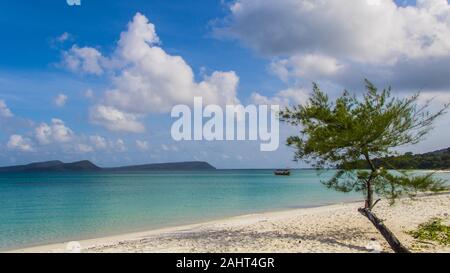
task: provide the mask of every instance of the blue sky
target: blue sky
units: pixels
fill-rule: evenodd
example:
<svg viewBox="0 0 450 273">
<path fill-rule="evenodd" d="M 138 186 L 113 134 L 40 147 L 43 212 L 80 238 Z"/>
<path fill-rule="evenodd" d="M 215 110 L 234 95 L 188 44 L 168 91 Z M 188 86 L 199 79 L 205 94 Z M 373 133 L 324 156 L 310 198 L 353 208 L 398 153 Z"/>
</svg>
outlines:
<svg viewBox="0 0 450 273">
<path fill-rule="evenodd" d="M 246 104 L 261 101 L 291 104 L 304 101 L 314 80 L 333 95 L 345 88 L 360 93 L 363 78 L 368 77 L 381 86 L 392 85 L 401 97 L 420 90 L 428 97 L 438 97 L 438 103 L 449 99 L 447 69 L 450 65 L 450 47 L 444 38 L 450 29 L 450 9 L 447 1 L 440 0 L 405 1 L 369 0 L 360 5 L 351 5 L 354 0 L 349 0 L 345 9 L 336 8 L 336 0 L 330 0 L 314 7 L 317 14 L 331 10 L 331 15 L 321 21 L 306 9 L 303 0 L 262 1 L 254 0 L 226 1 L 201 0 L 191 1 L 176 0 L 168 1 L 104 1 L 82 0 L 80 6 L 68 6 L 65 0 L 52 1 L 0 1 L 0 36 L 0 115 L 0 165 L 55 159 L 70 161 L 88 159 L 105 166 L 169 161 L 206 160 L 221 168 L 303 166 L 291 162 L 292 150 L 284 146 L 284 139 L 297 129 L 281 126 L 281 146 L 277 151 L 265 153 L 259 151 L 257 142 L 174 142 L 170 137 L 171 113 L 147 99 L 146 87 L 181 85 L 187 82 L 172 75 L 192 69 L 194 86 L 206 84 L 213 90 L 220 89 L 219 81 L 231 85 L 234 79 L 240 80 L 236 87 L 228 87 L 223 98 Z M 124 56 L 126 47 L 134 51 L 141 45 L 132 39 L 120 48 L 121 33 L 132 33 L 129 24 L 139 27 L 154 26 L 159 42 L 150 46 L 162 49 L 162 57 L 180 56 L 185 64 L 161 63 L 174 71 L 166 75 L 147 74 L 150 67 L 142 67 L 134 57 Z M 404 149 L 420 152 L 448 146 L 446 140 L 449 130 L 440 130 L 420 145 Z M 98 105 L 113 109 L 130 120 L 130 124 L 114 124 L 97 115 Z M 145 82 L 138 94 L 124 77 L 128 71 Z M 168 96 L 155 89 L 150 95 L 161 99 L 168 105 L 180 102 L 176 96 Z M 133 122 L 144 125 L 145 131 L 136 132 Z M 373 25 L 364 21 L 364 16 L 374 16 Z M 449 117 L 444 117 L 439 126 L 449 125 Z M 342 22 L 350 13 L 352 23 Z M 220 72 L 217 79 L 208 79 L 216 72 Z M 377 40 L 366 43 L 370 36 Z M 386 20 L 396 27 L 385 25 Z M 114 96 L 107 90 L 116 90 Z"/>
</svg>

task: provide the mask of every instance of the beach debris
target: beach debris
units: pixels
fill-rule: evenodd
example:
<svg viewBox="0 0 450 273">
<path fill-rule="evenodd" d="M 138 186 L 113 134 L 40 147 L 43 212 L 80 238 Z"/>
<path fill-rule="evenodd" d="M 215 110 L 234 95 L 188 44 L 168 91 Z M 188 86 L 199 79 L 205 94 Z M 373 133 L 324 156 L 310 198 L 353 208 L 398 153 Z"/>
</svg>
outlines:
<svg viewBox="0 0 450 273">
<path fill-rule="evenodd" d="M 381 253 L 383 249 L 381 245 L 376 241 L 375 240 L 371 240 L 365 247 L 370 253 Z"/>
<path fill-rule="evenodd" d="M 76 241 L 72 241 L 72 242 L 67 243 L 66 248 L 66 253 L 81 253 L 81 250 L 82 248 L 80 243 Z"/>
</svg>

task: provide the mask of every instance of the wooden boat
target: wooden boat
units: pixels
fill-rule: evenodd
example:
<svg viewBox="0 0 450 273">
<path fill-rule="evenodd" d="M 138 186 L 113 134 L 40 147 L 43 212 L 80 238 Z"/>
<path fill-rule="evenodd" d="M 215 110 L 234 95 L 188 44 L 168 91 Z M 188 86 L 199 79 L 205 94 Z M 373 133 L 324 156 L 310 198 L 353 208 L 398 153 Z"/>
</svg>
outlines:
<svg viewBox="0 0 450 273">
<path fill-rule="evenodd" d="M 289 169 L 278 169 L 274 171 L 274 174 L 277 176 L 290 176 L 291 172 Z"/>
</svg>

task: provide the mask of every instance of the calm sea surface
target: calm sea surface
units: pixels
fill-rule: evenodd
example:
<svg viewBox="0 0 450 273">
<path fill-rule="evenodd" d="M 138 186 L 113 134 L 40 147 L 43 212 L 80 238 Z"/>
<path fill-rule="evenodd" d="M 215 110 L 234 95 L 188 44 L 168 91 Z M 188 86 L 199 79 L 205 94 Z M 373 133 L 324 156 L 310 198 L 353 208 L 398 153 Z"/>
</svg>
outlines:
<svg viewBox="0 0 450 273">
<path fill-rule="evenodd" d="M 320 181 L 331 177 L 335 171 L 322 172 L 319 177 L 317 172 L 309 170 L 296 170 L 291 177 L 275 177 L 271 170 L 228 170 L 224 171 L 190 172 L 143 172 L 119 173 L 46 173 L 0 174 L 0 249 L 9 249 L 49 243 L 83 239 L 122 233 L 198 222 L 251 213 L 302 207 L 310 207 L 362 199 L 361 194 L 355 193 L 346 194 L 338 193 L 323 186 Z M 450 180 L 450 174 L 436 174 L 445 179 Z"/>
</svg>

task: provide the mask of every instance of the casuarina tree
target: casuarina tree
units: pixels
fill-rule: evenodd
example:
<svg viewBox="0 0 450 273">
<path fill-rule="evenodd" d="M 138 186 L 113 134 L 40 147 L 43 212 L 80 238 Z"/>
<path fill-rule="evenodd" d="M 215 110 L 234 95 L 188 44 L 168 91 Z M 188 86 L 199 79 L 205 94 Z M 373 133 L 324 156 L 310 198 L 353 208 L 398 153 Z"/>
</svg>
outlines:
<svg viewBox="0 0 450 273">
<path fill-rule="evenodd" d="M 287 139 L 287 144 L 295 148 L 295 160 L 304 160 L 318 169 L 337 168 L 336 173 L 332 179 L 322 182 L 329 188 L 344 192 L 358 191 L 364 193 L 365 203 L 358 211 L 370 220 L 395 252 L 409 252 L 373 211 L 380 198 L 386 198 L 393 204 L 397 198 L 405 196 L 413 197 L 420 192 L 435 192 L 443 189 L 443 182 L 434 178 L 432 173 L 424 175 L 418 175 L 407 171 L 395 170 L 383 159 L 397 154 L 396 148 L 407 145 L 417 144 L 429 133 L 436 118 L 444 114 L 448 104 L 435 113 L 428 112 L 429 101 L 419 105 L 419 94 L 404 98 L 396 98 L 391 95 L 391 88 L 379 90 L 370 82 L 366 80 L 366 92 L 361 96 L 353 95 L 346 91 L 339 97 L 333 101 L 314 84 L 312 93 L 307 104 L 287 108 L 280 112 L 280 120 L 299 128 L 299 135 L 292 136 Z M 355 162 L 360 162 L 365 161 L 367 169 L 354 169 Z M 379 163 L 374 165 L 374 159 Z"/>
</svg>

